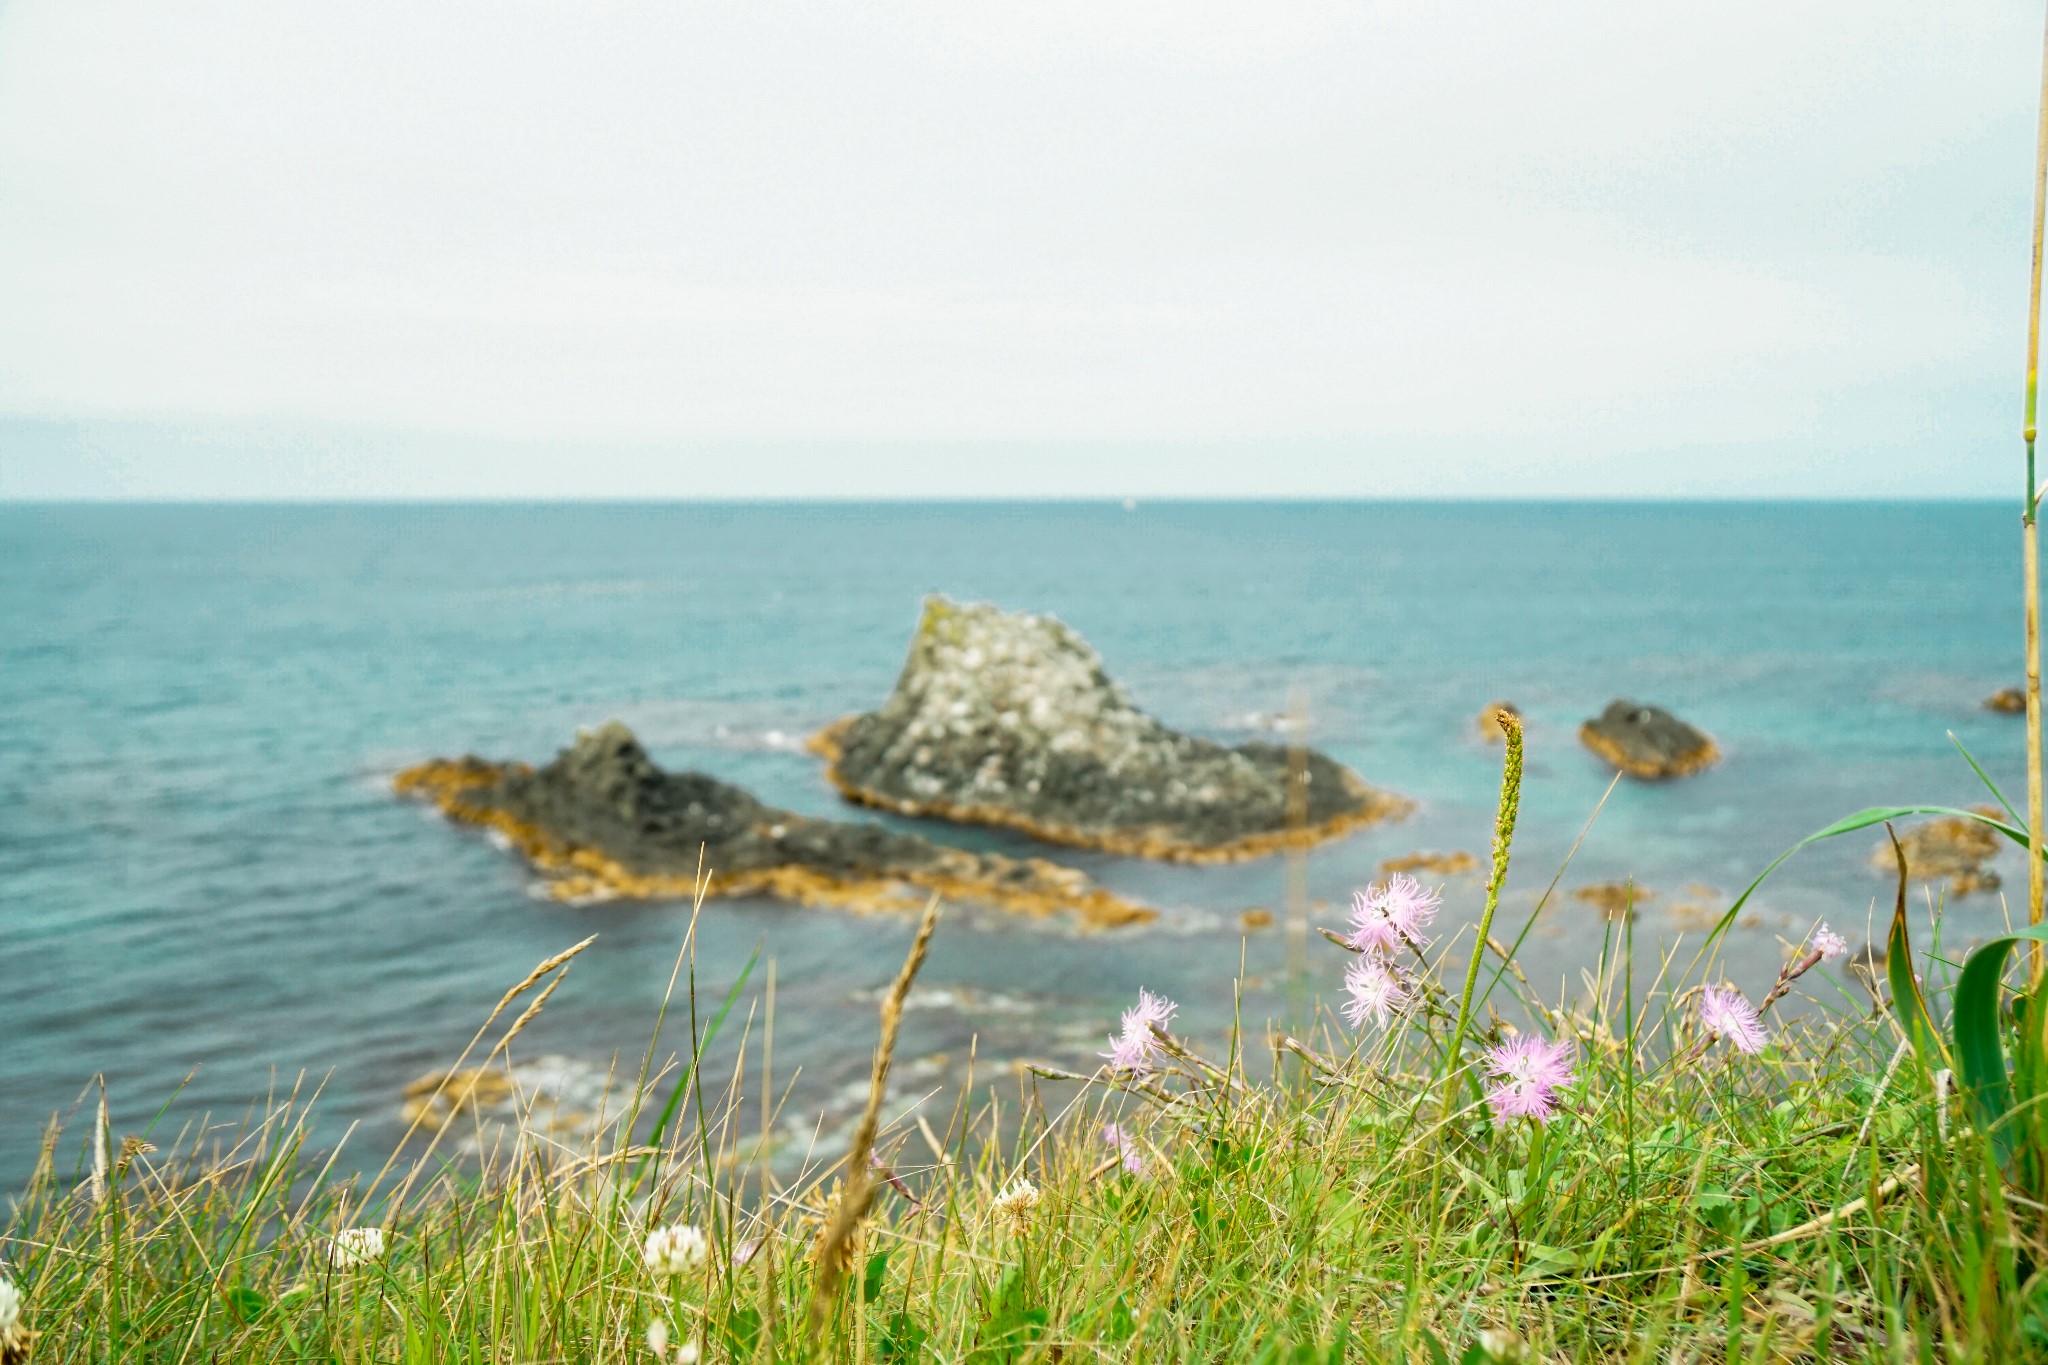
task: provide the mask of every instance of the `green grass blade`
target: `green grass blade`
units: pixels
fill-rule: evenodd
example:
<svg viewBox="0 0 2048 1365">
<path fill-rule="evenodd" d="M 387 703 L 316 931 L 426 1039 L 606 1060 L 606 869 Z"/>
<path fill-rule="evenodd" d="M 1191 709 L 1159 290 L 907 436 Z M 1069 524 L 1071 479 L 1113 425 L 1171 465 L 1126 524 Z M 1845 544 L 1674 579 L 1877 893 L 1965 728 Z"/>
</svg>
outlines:
<svg viewBox="0 0 2048 1365">
<path fill-rule="evenodd" d="M 1947 1062 L 1914 970 L 1906 912 L 1907 867 L 1903 852 L 1894 834 L 1887 827 L 1899 869 L 1897 900 L 1888 938 L 1886 969 L 1893 1009 L 1918 1059 L 1929 1074 L 1946 1066 Z"/>
<path fill-rule="evenodd" d="M 696 1072 L 703 1053 L 708 1050 L 745 986 L 759 960 L 762 949 L 757 946 L 708 1025 L 696 1051 L 677 1080 L 647 1141 L 647 1146 L 652 1149 L 633 1169 L 633 1186 L 637 1187 L 659 1148 L 669 1125 L 678 1113 Z"/>
<path fill-rule="evenodd" d="M 1938 815 L 1961 818 L 1985 824 L 2023 847 L 2028 844 L 2028 835 L 2020 823 L 2008 823 L 1972 810 L 1945 806 L 1916 805 L 1869 808 L 1846 817 L 1800 840 L 1771 862 L 1736 899 L 1710 932 L 1702 951 L 1710 949 L 1731 927 L 1745 904 L 1771 874 L 1794 855 L 1811 844 L 1909 816 Z"/>
<path fill-rule="evenodd" d="M 2015 825 L 2024 824 L 2023 818 L 1956 735 L 1951 731 L 1948 736 L 1965 760 L 2011 819 Z"/>
</svg>

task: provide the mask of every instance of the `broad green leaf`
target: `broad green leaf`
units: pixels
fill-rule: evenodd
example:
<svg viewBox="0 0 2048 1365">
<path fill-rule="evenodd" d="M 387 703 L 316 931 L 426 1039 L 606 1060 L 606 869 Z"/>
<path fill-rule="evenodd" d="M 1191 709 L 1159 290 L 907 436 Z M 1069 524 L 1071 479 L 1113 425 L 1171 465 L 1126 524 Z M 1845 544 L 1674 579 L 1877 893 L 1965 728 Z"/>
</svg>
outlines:
<svg viewBox="0 0 2048 1365">
<path fill-rule="evenodd" d="M 2042 924 L 1991 940 L 1974 951 L 1966 961 L 1955 989 L 1952 1025 L 1957 1073 L 1970 1099 L 1980 1129 L 1991 1136 L 2002 1160 L 2012 1156 L 2013 1134 L 2008 1119 L 2014 1107 L 2013 1079 L 2008 1070 L 2001 1023 L 2004 972 L 2012 947 L 2024 941 L 2048 942 L 2048 926 Z M 2038 1084 L 2038 1068 L 2023 1068 L 2022 1086 Z M 2022 1100 L 2035 1101 L 2041 1097 L 2023 1093 Z"/>
<path fill-rule="evenodd" d="M 876 1253 L 867 1260 L 862 1280 L 861 1293 L 862 1302 L 872 1302 L 879 1298 L 885 1288 L 888 1257 L 888 1251 L 881 1251 Z"/>
<path fill-rule="evenodd" d="M 749 1360 L 753 1357 L 760 1327 L 760 1311 L 750 1306 L 732 1312 L 726 1317 L 723 1327 L 723 1335 L 734 1360 Z"/>
<path fill-rule="evenodd" d="M 221 1293 L 221 1297 L 229 1312 L 239 1324 L 246 1325 L 255 1321 L 269 1308 L 268 1302 L 261 1293 L 245 1285 L 237 1285 L 224 1289 Z"/>
<path fill-rule="evenodd" d="M 891 1316 L 883 1334 L 880 1352 L 882 1360 L 893 1365 L 916 1360 L 924 1354 L 927 1333 L 909 1314 L 899 1311 Z"/>
</svg>

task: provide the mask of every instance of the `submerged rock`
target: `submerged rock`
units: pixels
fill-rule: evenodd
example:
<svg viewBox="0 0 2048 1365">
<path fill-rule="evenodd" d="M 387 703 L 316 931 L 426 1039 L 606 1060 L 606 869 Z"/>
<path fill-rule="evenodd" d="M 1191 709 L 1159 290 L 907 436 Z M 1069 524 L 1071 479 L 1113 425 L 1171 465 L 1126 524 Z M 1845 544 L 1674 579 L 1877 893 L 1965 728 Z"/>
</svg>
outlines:
<svg viewBox="0 0 2048 1365">
<path fill-rule="evenodd" d="M 2026 710 L 2026 695 L 2022 688 L 2016 687 L 2007 687 L 1998 690 L 1983 700 L 1982 708 L 2001 714 L 2024 714 Z"/>
<path fill-rule="evenodd" d="M 561 1162 L 610 1150 L 617 1125 L 635 1110 L 630 1101 L 631 1082 L 598 1067 L 566 1056 L 544 1055 L 529 1061 L 426 1073 L 404 1087 L 401 1115 L 408 1126 L 429 1134 L 454 1126 L 457 1133 L 456 1150 L 473 1155 L 508 1155 L 523 1147 Z"/>
<path fill-rule="evenodd" d="M 1637 918 L 1643 905 L 1657 897 L 1655 892 L 1624 882 L 1604 882 L 1577 887 L 1570 893 L 1572 898 L 1599 911 L 1603 919 L 1614 922 Z"/>
<path fill-rule="evenodd" d="M 1080 636 L 1055 618 L 929 598 L 895 690 L 878 710 L 839 721 L 814 737 L 811 745 L 828 759 L 828 775 L 846 798 L 899 813 L 1020 829 L 1044 840 L 1130 855 L 1191 862 L 1232 861 L 1319 842 L 1357 827 L 1406 813 L 1409 801 L 1370 787 L 1351 771 L 1318 752 L 1259 742 L 1230 747 L 1175 731 L 1133 705 Z M 1289 810 L 1290 761 L 1301 764 L 1303 799 Z"/>
<path fill-rule="evenodd" d="M 2002 885 L 1998 873 L 1988 866 L 2003 846 L 2003 836 L 1981 822 L 1959 817 L 1941 817 L 1910 827 L 1898 836 L 1910 879 L 1922 881 L 1946 880 L 1948 894 L 1958 898 L 1977 890 L 1996 890 Z M 1871 864 L 1880 874 L 1896 878 L 1898 865 L 1889 839 L 1880 840 L 1872 849 Z M 1984 806 L 1978 812 L 1996 818 L 2003 818 L 2002 811 Z"/>
<path fill-rule="evenodd" d="M 871 824 L 813 819 L 768 806 L 741 789 L 695 772 L 670 773 L 656 766 L 627 727 L 614 721 L 579 736 L 545 768 L 479 759 L 434 760 L 398 774 L 397 791 L 431 800 L 452 819 L 494 830 L 545 874 L 556 898 L 690 897 L 701 861 L 713 896 L 761 894 L 867 912 L 912 909 L 931 892 L 1037 916 L 1071 910 L 1092 928 L 1148 921 L 1154 913 L 1105 891 L 1080 872 L 1036 859 L 1021 860 L 960 850 Z"/>
<path fill-rule="evenodd" d="M 1630 777 L 1649 780 L 1688 776 L 1716 763 L 1721 755 L 1712 738 L 1660 708 L 1617 699 L 1598 717 L 1582 724 L 1579 734 L 1582 743 L 1595 754 Z"/>
</svg>

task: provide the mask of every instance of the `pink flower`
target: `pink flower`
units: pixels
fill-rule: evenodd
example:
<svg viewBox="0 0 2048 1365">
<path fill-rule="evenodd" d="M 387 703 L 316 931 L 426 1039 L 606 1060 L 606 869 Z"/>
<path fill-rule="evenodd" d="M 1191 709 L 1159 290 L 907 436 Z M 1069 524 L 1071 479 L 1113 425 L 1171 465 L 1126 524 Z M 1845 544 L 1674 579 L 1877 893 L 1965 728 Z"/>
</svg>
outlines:
<svg viewBox="0 0 2048 1365">
<path fill-rule="evenodd" d="M 1127 1032 L 1120 1035 L 1110 1035 L 1110 1050 L 1099 1054 L 1108 1060 L 1111 1069 L 1141 1075 L 1151 1071 L 1157 1050 L 1157 1042 L 1149 1034 L 1138 1035 Z"/>
<path fill-rule="evenodd" d="M 1110 1050 L 1099 1055 L 1108 1059 L 1112 1068 L 1141 1075 L 1151 1070 L 1161 1049 L 1152 1027 L 1165 1030 L 1178 1008 L 1176 1003 L 1141 988 L 1138 1004 L 1123 1012 L 1121 1033 L 1110 1038 Z"/>
<path fill-rule="evenodd" d="M 1139 1004 L 1124 1012 L 1122 1023 L 1123 1031 L 1130 1034 L 1135 1028 L 1149 1033 L 1149 1026 L 1154 1025 L 1166 1031 L 1178 1007 L 1176 1003 L 1141 988 L 1139 992 Z"/>
<path fill-rule="evenodd" d="M 1521 1116 L 1546 1124 L 1556 1111 L 1557 1091 L 1575 1080 L 1576 1044 L 1568 1039 L 1554 1042 L 1532 1035 L 1520 1035 L 1484 1052 L 1481 1065 L 1496 1081 L 1484 1096 L 1499 1126 Z"/>
<path fill-rule="evenodd" d="M 1133 1175 L 1142 1175 L 1144 1171 L 1144 1160 L 1136 1139 L 1115 1123 L 1103 1125 L 1102 1138 L 1120 1157 L 1123 1169 Z"/>
<path fill-rule="evenodd" d="M 1848 950 L 1847 941 L 1823 922 L 1812 936 L 1809 946 L 1825 960 L 1832 960 L 1844 956 Z"/>
<path fill-rule="evenodd" d="M 1353 960 L 1344 977 L 1343 986 L 1348 998 L 1343 1008 L 1344 1016 L 1353 1027 L 1362 1027 L 1369 1016 L 1381 1028 L 1387 1027 L 1394 1016 L 1404 1010 L 1410 1000 L 1410 992 L 1397 973 L 1378 954 L 1366 953 Z"/>
<path fill-rule="evenodd" d="M 1703 1027 L 1715 1037 L 1728 1041 L 1740 1052 L 1750 1054 L 1761 1052 L 1769 1039 L 1761 1024 L 1756 1010 L 1739 991 L 1710 988 L 1703 993 L 1700 1004 L 1700 1020 Z"/>
<path fill-rule="evenodd" d="M 1361 951 L 1392 953 L 1411 943 L 1420 947 L 1428 942 L 1422 932 L 1433 922 L 1441 902 L 1441 892 L 1426 890 L 1413 878 L 1396 872 L 1383 883 L 1353 895 L 1352 941 Z"/>
</svg>

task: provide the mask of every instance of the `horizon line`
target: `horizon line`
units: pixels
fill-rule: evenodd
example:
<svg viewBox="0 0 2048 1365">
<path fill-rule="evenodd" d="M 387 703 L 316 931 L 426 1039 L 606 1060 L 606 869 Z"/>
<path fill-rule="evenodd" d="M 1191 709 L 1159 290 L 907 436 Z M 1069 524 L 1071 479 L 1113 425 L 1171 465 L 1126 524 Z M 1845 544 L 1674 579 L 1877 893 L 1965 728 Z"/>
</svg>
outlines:
<svg viewBox="0 0 2048 1365">
<path fill-rule="evenodd" d="M 1987 494 L 1855 496 L 1793 493 L 1767 496 L 1727 494 L 1500 496 L 1448 494 L 1265 494 L 1260 496 L 1185 494 L 999 494 L 989 495 L 857 496 L 826 493 L 802 496 L 737 494 L 712 497 L 668 495 L 529 496 L 477 494 L 441 496 L 379 495 L 256 497 L 215 496 L 161 497 L 85 496 L 49 497 L 0 493 L 0 508 L 113 507 L 142 508 L 440 507 L 953 506 L 998 505 L 1102 506 L 1135 510 L 1141 506 L 1392 505 L 1527 506 L 1765 506 L 1787 504 L 1846 506 L 1907 505 L 1997 505 L 2010 499 Z"/>
</svg>

